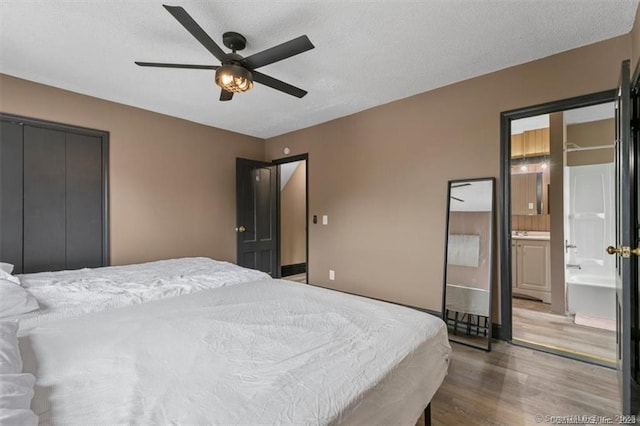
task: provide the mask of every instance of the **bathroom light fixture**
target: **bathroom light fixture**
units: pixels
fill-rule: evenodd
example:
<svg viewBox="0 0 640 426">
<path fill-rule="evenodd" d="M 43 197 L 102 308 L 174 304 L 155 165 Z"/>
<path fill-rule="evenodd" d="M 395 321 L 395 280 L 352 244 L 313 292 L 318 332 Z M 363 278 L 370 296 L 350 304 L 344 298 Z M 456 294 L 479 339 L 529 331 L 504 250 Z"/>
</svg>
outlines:
<svg viewBox="0 0 640 426">
<path fill-rule="evenodd" d="M 249 91 L 253 86 L 253 78 L 251 72 L 247 69 L 238 65 L 232 64 L 224 64 L 217 69 L 215 76 L 215 83 L 224 90 L 228 92 L 236 93 Z"/>
<path fill-rule="evenodd" d="M 520 169 L 522 172 L 526 172 L 528 169 L 526 159 L 526 154 L 523 154 L 521 160 L 521 164 Z"/>
</svg>

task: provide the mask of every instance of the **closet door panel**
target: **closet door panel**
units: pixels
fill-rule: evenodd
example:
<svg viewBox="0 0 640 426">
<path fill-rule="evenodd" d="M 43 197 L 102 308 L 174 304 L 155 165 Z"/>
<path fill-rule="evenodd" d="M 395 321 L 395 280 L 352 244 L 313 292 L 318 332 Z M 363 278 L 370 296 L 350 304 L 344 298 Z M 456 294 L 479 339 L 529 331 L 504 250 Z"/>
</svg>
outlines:
<svg viewBox="0 0 640 426">
<path fill-rule="evenodd" d="M 23 214 L 23 126 L 16 123 L 5 121 L 0 121 L 0 261 L 14 264 L 14 273 L 22 273 L 22 262 Z"/>
<path fill-rule="evenodd" d="M 66 163 L 66 249 L 67 269 L 76 269 L 86 267 L 98 267 L 103 266 L 103 227 L 102 148 L 101 139 L 97 137 L 67 133 Z"/>
<path fill-rule="evenodd" d="M 65 162 L 65 132 L 28 126 L 24 125 L 24 204 L 23 273 L 60 270 L 65 269 L 66 263 L 65 236 Z"/>
</svg>

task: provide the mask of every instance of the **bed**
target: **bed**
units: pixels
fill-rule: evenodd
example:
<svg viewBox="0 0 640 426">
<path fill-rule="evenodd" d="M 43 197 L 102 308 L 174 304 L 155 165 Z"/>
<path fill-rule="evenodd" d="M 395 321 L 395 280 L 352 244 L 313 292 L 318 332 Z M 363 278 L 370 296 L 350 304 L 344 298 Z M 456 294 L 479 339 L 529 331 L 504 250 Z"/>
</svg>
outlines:
<svg viewBox="0 0 640 426">
<path fill-rule="evenodd" d="M 147 302 L 240 283 L 264 279 L 269 279 L 269 275 L 260 271 L 244 268 L 231 263 L 202 257 L 185 258 L 162 260 L 138 264 L 52 272 L 44 272 L 17 276 L 21 285 L 38 300 L 39 309 L 10 319 L 20 319 L 20 329 L 25 330 L 38 324 L 58 319 L 79 316 L 87 313 L 113 309 L 119 307 Z"/>
<path fill-rule="evenodd" d="M 23 365 L 21 374 L 37 377 L 30 406 L 41 424 L 386 424 L 414 425 L 446 375 L 451 350 L 443 321 L 413 309 L 321 288 L 262 277 L 217 285 L 199 286 L 193 291 L 179 291 L 180 297 L 123 298 L 127 303 L 98 303 L 86 312 L 76 308 L 59 310 L 49 305 L 49 314 L 24 316 L 16 333 Z M 27 289 L 46 287 L 43 282 L 29 281 L 32 277 L 22 277 Z"/>
</svg>

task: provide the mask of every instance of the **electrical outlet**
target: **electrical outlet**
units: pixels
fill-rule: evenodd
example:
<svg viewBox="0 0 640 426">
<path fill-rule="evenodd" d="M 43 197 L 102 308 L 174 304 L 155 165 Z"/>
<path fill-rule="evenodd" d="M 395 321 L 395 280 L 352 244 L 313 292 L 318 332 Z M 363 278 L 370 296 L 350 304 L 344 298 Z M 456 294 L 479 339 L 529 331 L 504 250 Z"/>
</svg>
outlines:
<svg viewBox="0 0 640 426">
<path fill-rule="evenodd" d="M 322 218 L 322 224 L 324 225 L 328 225 L 328 215 L 323 215 Z"/>
<path fill-rule="evenodd" d="M 333 270 L 329 270 L 329 279 L 331 280 L 335 280 L 335 271 Z"/>
</svg>

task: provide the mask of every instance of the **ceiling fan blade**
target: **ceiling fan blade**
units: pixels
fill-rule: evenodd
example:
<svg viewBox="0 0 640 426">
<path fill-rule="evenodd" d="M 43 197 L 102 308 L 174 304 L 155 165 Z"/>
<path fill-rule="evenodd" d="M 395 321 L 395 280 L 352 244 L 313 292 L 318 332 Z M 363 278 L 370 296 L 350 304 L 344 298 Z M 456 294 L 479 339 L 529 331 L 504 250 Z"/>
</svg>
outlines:
<svg viewBox="0 0 640 426">
<path fill-rule="evenodd" d="M 450 197 L 455 200 L 460 202 L 464 202 L 464 200 L 453 196 Z"/>
<path fill-rule="evenodd" d="M 226 57 L 225 53 L 195 21 L 181 6 L 172 6 L 162 5 L 173 17 L 210 52 L 219 60 L 223 62 Z"/>
<path fill-rule="evenodd" d="M 218 100 L 223 101 L 229 101 L 231 100 L 233 96 L 233 92 L 229 92 L 223 89 L 221 89 L 220 99 Z"/>
<path fill-rule="evenodd" d="M 145 62 L 135 61 L 135 64 L 145 67 L 152 67 L 173 68 L 192 69 L 196 69 L 215 70 L 219 68 L 219 66 L 213 65 L 201 65 L 181 64 L 163 63 Z"/>
<path fill-rule="evenodd" d="M 314 46 L 306 35 L 304 35 L 289 41 L 249 56 L 243 60 L 244 65 L 245 65 L 251 69 L 255 69 L 293 56 L 314 48 Z"/>
<path fill-rule="evenodd" d="M 299 98 L 304 97 L 308 92 L 306 91 L 274 78 L 256 71 L 252 71 L 253 78 L 254 82 L 257 82 L 275 89 Z"/>
</svg>

